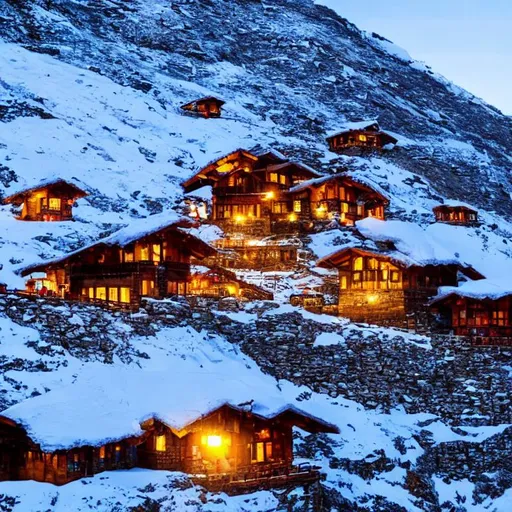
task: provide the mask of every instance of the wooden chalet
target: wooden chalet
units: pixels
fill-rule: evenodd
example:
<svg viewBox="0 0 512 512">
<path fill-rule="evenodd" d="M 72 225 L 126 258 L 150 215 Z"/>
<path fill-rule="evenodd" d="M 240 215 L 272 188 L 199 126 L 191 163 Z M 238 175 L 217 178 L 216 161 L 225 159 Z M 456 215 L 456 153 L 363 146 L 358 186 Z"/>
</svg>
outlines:
<svg viewBox="0 0 512 512">
<path fill-rule="evenodd" d="M 345 153 L 355 148 L 370 149 L 380 149 L 389 144 L 395 144 L 398 142 L 396 138 L 389 134 L 381 130 L 377 121 L 362 121 L 364 122 L 349 123 L 341 130 L 327 137 L 326 140 L 329 145 L 329 149 L 334 152 L 341 153 Z"/>
<path fill-rule="evenodd" d="M 461 290 L 455 290 L 451 293 L 434 299 L 431 303 L 431 308 L 438 315 L 439 329 L 452 331 L 455 336 L 469 337 L 474 345 L 505 345 L 512 346 L 512 293 L 494 297 L 482 295 L 481 297 L 468 296 Z"/>
<path fill-rule="evenodd" d="M 3 200 L 5 204 L 12 204 L 22 208 L 18 218 L 19 220 L 32 221 L 67 221 L 73 219 L 72 210 L 73 206 L 76 200 L 88 194 L 75 185 L 59 178 L 55 180 L 43 182 L 33 187 L 25 189 L 7 197 Z"/>
<path fill-rule="evenodd" d="M 315 221 L 328 221 L 336 219 L 343 225 L 354 225 L 356 221 L 368 217 L 374 217 L 381 220 L 385 219 L 385 208 L 390 202 L 383 194 L 373 189 L 369 186 L 345 174 L 338 174 L 331 176 L 326 176 L 304 182 L 292 188 L 289 193 L 294 203 L 299 200 L 310 207 L 304 208 L 300 214 L 305 218 Z"/>
<path fill-rule="evenodd" d="M 478 222 L 478 212 L 472 208 L 462 205 L 450 205 L 445 204 L 434 207 L 433 210 L 436 221 L 456 225 L 476 225 Z"/>
<path fill-rule="evenodd" d="M 224 101 L 212 96 L 206 96 L 185 104 L 180 107 L 186 114 L 207 118 L 216 118 L 221 117 L 221 107 L 226 103 Z"/>
<path fill-rule="evenodd" d="M 190 474 L 195 482 L 215 491 L 221 490 L 235 494 L 254 491 L 258 489 L 309 484 L 319 480 L 318 470 L 309 466 L 293 467 L 293 451 L 292 428 L 296 426 L 312 433 L 339 433 L 337 427 L 289 408 L 272 417 L 265 417 L 251 411 L 251 402 L 236 407 L 225 405 L 202 416 L 180 429 L 175 429 L 156 419 L 147 420 L 141 424 L 142 435 L 98 446 L 85 446 L 51 452 L 46 452 L 29 438 L 23 428 L 9 418 L 0 417 L 0 480 L 32 480 L 60 485 L 108 470 L 125 469 L 137 467 L 159 470 L 181 471 Z"/>
<path fill-rule="evenodd" d="M 195 480 L 210 489 L 236 493 L 286 485 L 312 483 L 318 479 L 318 472 L 293 467 L 293 451 L 292 428 L 296 426 L 312 433 L 337 433 L 339 429 L 320 420 L 309 417 L 292 409 L 288 409 L 269 419 L 251 411 L 250 404 L 236 407 L 225 405 L 193 422 L 180 430 L 175 430 L 156 420 L 147 421 L 141 425 L 149 434 L 144 444 L 139 447 L 139 465 L 147 468 L 186 472 L 196 476 Z"/>
<path fill-rule="evenodd" d="M 215 254 L 215 249 L 187 232 L 185 228 L 190 226 L 189 222 L 182 220 L 164 223 L 160 215 L 138 220 L 128 227 L 94 245 L 82 249 L 60 259 L 27 268 L 22 273 L 23 277 L 35 273 L 44 271 L 47 294 L 68 299 L 95 302 L 115 307 L 137 307 L 142 297 L 162 298 L 177 295 L 187 295 L 190 276 L 191 258 L 202 259 Z M 29 278 L 27 291 L 34 292 Z"/>
<path fill-rule="evenodd" d="M 210 268 L 197 267 L 192 270 L 188 293 L 194 295 L 205 297 L 220 298 L 228 297 L 241 298 L 251 300 L 273 300 L 273 294 L 259 287 L 238 279 L 235 273 L 218 266 Z"/>
<path fill-rule="evenodd" d="M 338 269 L 339 281 L 338 315 L 350 318 L 353 321 L 400 327 L 418 330 L 431 324 L 428 315 L 428 300 L 437 294 L 438 286 L 457 286 L 459 270 L 463 272 L 469 277 L 479 279 L 483 276 L 470 267 L 463 267 L 457 264 L 431 264 L 423 265 L 409 262 L 394 251 L 387 254 L 356 248 L 345 248 L 320 260 L 317 264 L 321 267 Z"/>
<path fill-rule="evenodd" d="M 270 151 L 257 153 L 239 149 L 209 164 L 182 185 L 187 194 L 204 186 L 212 186 L 212 222 L 218 225 L 227 233 L 239 233 L 265 236 L 277 231 L 290 229 L 290 223 L 297 227 L 298 216 L 304 210 L 309 209 L 309 204 L 301 199 L 294 200 L 287 194 L 290 188 L 302 182 L 320 176 L 315 171 L 299 163 L 287 161 L 283 156 Z"/>
</svg>

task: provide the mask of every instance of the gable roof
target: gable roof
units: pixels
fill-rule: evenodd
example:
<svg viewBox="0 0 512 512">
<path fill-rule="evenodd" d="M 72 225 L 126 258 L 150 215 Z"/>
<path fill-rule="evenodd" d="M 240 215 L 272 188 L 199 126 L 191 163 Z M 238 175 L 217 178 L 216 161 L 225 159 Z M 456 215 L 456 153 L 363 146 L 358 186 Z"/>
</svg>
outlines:
<svg viewBox="0 0 512 512">
<path fill-rule="evenodd" d="M 294 168 L 303 173 L 308 174 L 313 177 L 317 178 L 322 176 L 322 174 L 318 172 L 309 166 L 300 162 L 296 161 L 286 161 L 288 162 L 283 162 L 270 165 L 265 170 L 272 171 L 278 171 L 289 168 Z"/>
<path fill-rule="evenodd" d="M 372 131 L 378 133 L 382 133 L 386 135 L 390 140 L 390 142 L 395 144 L 399 141 L 397 139 L 388 133 L 381 129 L 377 120 L 363 120 L 365 121 L 353 122 L 348 122 L 341 126 L 337 131 L 329 133 L 326 137 L 327 141 L 336 137 L 343 134 L 355 131 Z"/>
<path fill-rule="evenodd" d="M 255 163 L 257 162 L 258 157 L 249 151 L 241 148 L 238 148 L 223 156 L 211 161 L 194 175 L 181 184 L 186 193 L 196 190 L 204 186 L 212 184 L 228 172 L 239 169 L 236 162 L 241 162 L 244 160 Z M 224 166 L 227 170 L 218 170 Z M 231 168 L 229 168 L 230 161 L 232 164 Z"/>
<path fill-rule="evenodd" d="M 69 187 L 73 192 L 76 198 L 84 197 L 89 194 L 73 183 L 60 178 L 52 177 L 37 182 L 32 185 L 15 188 L 13 192 L 8 196 L 4 198 L 4 203 L 10 204 L 18 200 L 23 201 L 26 194 L 49 186 L 58 185 Z"/>
<path fill-rule="evenodd" d="M 483 279 L 481 280 L 464 282 L 458 287 L 440 287 L 437 294 L 430 302 L 430 304 L 439 303 L 454 297 L 458 297 L 479 300 L 498 300 L 508 296 L 512 296 L 512 286 L 487 279 Z"/>
<path fill-rule="evenodd" d="M 183 243 L 186 244 L 188 240 L 192 241 L 197 248 L 196 250 L 198 255 L 204 254 L 208 256 L 217 253 L 216 249 L 204 242 L 199 238 L 189 233 L 187 229 L 193 226 L 193 222 L 190 219 L 180 216 L 174 212 L 166 212 L 168 213 L 155 215 L 146 218 L 134 220 L 127 226 L 107 237 L 61 257 L 26 267 L 20 270 L 20 275 L 25 276 L 33 272 L 37 272 L 42 271 L 50 265 L 59 264 L 92 248 L 102 246 L 115 246 L 124 247 L 149 235 L 154 234 L 167 229 L 173 229 L 183 235 Z"/>
<path fill-rule="evenodd" d="M 88 445 L 96 446 L 143 434 L 141 423 L 150 419 L 159 420 L 177 433 L 181 433 L 195 422 L 224 406 L 241 411 L 247 411 L 249 404 L 252 414 L 265 419 L 273 419 L 288 414 L 295 414 L 306 427 L 308 422 L 314 421 L 316 431 L 338 432 L 337 427 L 315 416 L 288 403 L 272 379 L 256 378 L 256 383 L 252 380 L 201 369 L 198 364 L 195 371 L 179 368 L 181 359 L 177 358 L 176 366 L 154 371 L 138 370 L 121 365 L 98 365 L 84 367 L 72 384 L 57 388 L 45 394 L 28 399 L 3 411 L 2 415 L 24 427 L 31 439 L 41 445 L 42 450 L 50 451 Z M 182 327 L 182 336 L 194 336 Z"/>
<path fill-rule="evenodd" d="M 307 189 L 320 187 L 322 185 L 330 181 L 336 181 L 338 180 L 343 182 L 350 186 L 364 190 L 367 192 L 378 195 L 381 199 L 387 203 L 391 202 L 388 197 L 382 189 L 377 185 L 368 183 L 361 179 L 349 175 L 345 173 L 339 173 L 332 175 L 324 175 L 318 178 L 309 180 L 301 183 L 291 188 L 288 192 L 293 193 L 300 192 Z"/>
<path fill-rule="evenodd" d="M 438 205 L 432 208 L 434 212 L 438 211 L 457 210 L 464 210 L 468 211 L 472 213 L 478 213 L 478 211 L 472 207 L 463 203 L 458 203 L 454 201 L 448 201 L 446 202 Z"/>
<path fill-rule="evenodd" d="M 200 103 L 213 102 L 217 103 L 220 107 L 226 103 L 225 101 L 213 96 L 205 96 L 184 104 L 179 107 L 186 110 L 188 106 L 189 107 L 193 107 L 195 105 Z"/>
</svg>

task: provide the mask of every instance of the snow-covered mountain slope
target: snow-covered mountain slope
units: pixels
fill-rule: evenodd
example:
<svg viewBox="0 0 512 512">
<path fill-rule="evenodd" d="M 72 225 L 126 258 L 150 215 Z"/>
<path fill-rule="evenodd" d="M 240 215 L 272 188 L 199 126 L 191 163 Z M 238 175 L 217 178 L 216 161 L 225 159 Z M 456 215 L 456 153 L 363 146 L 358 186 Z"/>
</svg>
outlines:
<svg viewBox="0 0 512 512">
<path fill-rule="evenodd" d="M 503 284 L 510 281 L 512 120 L 408 57 L 384 39 L 366 33 L 311 0 L 218 0 L 5 0 L 0 3 L 0 190 L 4 196 L 48 177 L 73 179 L 90 195 L 78 201 L 74 223 L 16 222 L 9 206 L 0 206 L 0 280 L 12 288 L 24 287 L 17 269 L 80 248 L 142 217 L 179 208 L 184 198 L 179 183 L 207 162 L 238 147 L 271 146 L 326 173 L 346 169 L 383 189 L 390 198 L 390 222 L 382 226 L 364 221 L 360 227 L 372 239 L 391 238 L 413 255 L 418 237 L 425 244 L 419 249 L 467 262 L 488 277 Z M 91 379 L 104 390 L 119 373 L 139 377 L 180 369 L 205 375 L 224 373 L 281 396 L 284 402 L 294 404 L 340 426 L 341 435 L 311 441 L 298 434 L 298 454 L 315 456 L 325 470 L 332 510 L 443 511 L 510 510 L 510 466 L 506 466 L 507 426 L 492 424 L 477 405 L 497 388 L 504 397 L 488 399 L 503 418 L 507 412 L 507 352 L 461 352 L 461 365 L 473 371 L 472 377 L 450 370 L 455 351 L 430 341 L 405 340 L 422 352 L 407 352 L 397 363 L 393 358 L 395 331 L 355 327 L 344 320 L 304 313 L 300 318 L 317 323 L 313 335 L 298 333 L 300 321 L 284 322 L 292 306 L 280 306 L 270 333 L 287 338 L 291 347 L 299 334 L 316 348 L 312 365 L 329 368 L 329 378 L 315 383 L 316 393 L 304 385 L 301 368 L 289 367 L 290 381 L 273 379 L 278 367 L 265 360 L 266 374 L 223 334 L 225 317 L 196 332 L 187 316 L 170 326 L 109 313 L 93 307 L 39 305 L 47 319 L 43 322 L 26 304 L 0 303 L 0 406 L 2 410 L 42 394 L 41 403 L 76 383 L 82 390 Z M 229 510 L 257 512 L 278 509 L 278 498 L 269 492 L 235 498 L 205 494 L 174 474 L 133 471 L 103 475 L 62 488 L 28 482 L 0 483 L 0 510 L 126 510 L 138 506 L 149 508 L 159 499 L 163 510 Z M 396 149 L 369 158 L 336 156 L 328 151 L 324 136 L 345 122 L 374 118 L 400 139 Z M 445 199 L 459 199 L 478 208 L 483 223 L 478 229 L 433 225 L 432 207 Z M 367 407 L 342 394 L 353 375 L 341 365 L 342 355 L 373 367 L 386 387 L 368 391 Z M 408 415 L 409 402 L 431 394 L 436 378 L 453 401 L 468 404 L 460 413 L 482 426 L 456 429 L 460 416 L 450 414 L 451 400 L 439 399 L 439 415 L 426 411 Z M 178 105 L 209 93 L 227 100 L 222 118 L 205 120 L 182 116 Z M 312 236 L 311 247 L 319 258 L 345 244 L 352 235 L 336 230 Z M 446 458 L 456 469 L 433 475 L 433 456 L 442 461 L 446 452 L 434 452 L 442 443 L 455 443 L 469 459 Z M 504 464 L 463 469 L 473 455 L 477 459 L 487 441 L 493 454 L 504 452 Z M 237 333 L 256 332 L 261 319 L 256 313 L 239 312 L 226 317 L 238 320 Z M 410 388 L 400 407 L 382 396 L 405 376 Z M 288 278 L 282 299 L 319 276 L 303 275 Z M 353 330 L 362 338 L 347 349 L 343 342 Z M 431 383 L 418 368 L 422 361 Z"/>
</svg>

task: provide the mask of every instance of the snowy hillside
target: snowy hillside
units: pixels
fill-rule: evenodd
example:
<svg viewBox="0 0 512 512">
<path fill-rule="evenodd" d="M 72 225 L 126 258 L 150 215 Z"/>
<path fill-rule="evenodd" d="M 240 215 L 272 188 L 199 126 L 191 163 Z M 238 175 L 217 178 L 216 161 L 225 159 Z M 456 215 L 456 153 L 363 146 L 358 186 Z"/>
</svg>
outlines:
<svg viewBox="0 0 512 512">
<path fill-rule="evenodd" d="M 208 162 L 238 148 L 271 147 L 326 174 L 346 169 L 390 197 L 389 222 L 367 219 L 356 226 L 369 243 L 391 240 L 408 259 L 456 261 L 473 266 L 501 290 L 512 290 L 512 119 L 444 79 L 387 41 L 368 34 L 312 0 L 233 1 L 179 0 L 6 0 L 0 3 L 0 190 L 2 197 L 51 177 L 72 180 L 88 193 L 74 209 L 75 222 L 21 222 L 14 219 L 11 206 L 0 206 L 0 281 L 12 290 L 25 287 L 18 270 L 80 248 L 153 214 L 173 217 L 182 211 L 184 199 L 180 183 Z M 188 381 L 188 408 L 261 398 L 269 408 L 296 407 L 339 427 L 341 434 L 312 437 L 296 432 L 297 455 L 316 461 L 325 472 L 325 511 L 440 512 L 508 511 L 512 508 L 510 411 L 512 364 L 509 350 L 474 352 L 395 330 L 353 325 L 342 319 L 308 313 L 284 304 L 250 306 L 237 312 L 209 311 L 206 320 L 197 320 L 192 312 L 180 316 L 172 304 L 155 320 L 144 312 L 134 317 L 83 305 L 53 305 L 0 297 L 0 411 L 23 421 L 51 448 L 73 445 L 78 434 L 90 442 L 137 431 L 140 421 L 156 413 L 178 415 L 177 395 L 147 397 L 151 388 L 169 389 Z M 51 510 L 159 510 L 260 512 L 283 508 L 279 494 L 266 491 L 238 497 L 205 493 L 183 474 L 137 470 L 104 473 L 60 488 L 36 482 L 0 482 L 0 510 L 19 512 Z M 324 136 L 348 122 L 374 118 L 399 140 L 396 148 L 368 158 L 339 156 L 329 152 Z M 350 233 L 337 229 L 310 237 L 311 273 L 285 274 L 275 295 L 278 302 L 322 279 L 313 262 L 354 241 Z M 433 224 L 432 206 L 455 199 L 478 208 L 481 226 L 470 228 Z M 198 119 L 180 114 L 181 103 L 212 93 L 227 101 L 220 119 Z M 265 276 L 252 273 L 253 282 L 265 284 Z M 206 241 L 212 234 L 198 233 Z"/>
</svg>

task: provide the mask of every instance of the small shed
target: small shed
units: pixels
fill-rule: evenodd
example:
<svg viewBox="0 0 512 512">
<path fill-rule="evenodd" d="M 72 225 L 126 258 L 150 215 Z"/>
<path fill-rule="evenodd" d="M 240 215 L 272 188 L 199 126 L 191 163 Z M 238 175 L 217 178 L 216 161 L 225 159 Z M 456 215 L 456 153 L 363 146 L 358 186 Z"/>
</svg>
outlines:
<svg viewBox="0 0 512 512">
<path fill-rule="evenodd" d="M 20 190 L 4 199 L 4 204 L 11 204 L 22 207 L 18 219 L 28 221 L 67 221 L 73 219 L 72 210 L 76 200 L 86 196 L 88 194 L 76 185 L 62 179 L 52 179 L 40 182 L 30 187 Z"/>
<path fill-rule="evenodd" d="M 186 114 L 207 118 L 216 118 L 221 117 L 221 108 L 226 102 L 213 96 L 207 96 L 195 100 L 185 104 L 180 107 Z"/>
</svg>

